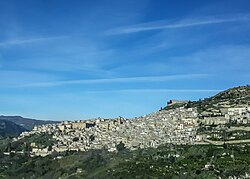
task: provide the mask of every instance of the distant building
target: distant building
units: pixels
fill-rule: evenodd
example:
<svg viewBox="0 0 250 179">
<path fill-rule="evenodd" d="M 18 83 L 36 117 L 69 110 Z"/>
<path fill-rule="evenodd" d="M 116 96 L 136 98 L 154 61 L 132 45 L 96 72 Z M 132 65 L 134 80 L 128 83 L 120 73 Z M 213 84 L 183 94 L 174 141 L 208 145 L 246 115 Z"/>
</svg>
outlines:
<svg viewBox="0 0 250 179">
<path fill-rule="evenodd" d="M 171 101 L 167 102 L 167 105 L 182 104 L 184 104 L 190 102 L 187 100 L 169 100 Z"/>
</svg>

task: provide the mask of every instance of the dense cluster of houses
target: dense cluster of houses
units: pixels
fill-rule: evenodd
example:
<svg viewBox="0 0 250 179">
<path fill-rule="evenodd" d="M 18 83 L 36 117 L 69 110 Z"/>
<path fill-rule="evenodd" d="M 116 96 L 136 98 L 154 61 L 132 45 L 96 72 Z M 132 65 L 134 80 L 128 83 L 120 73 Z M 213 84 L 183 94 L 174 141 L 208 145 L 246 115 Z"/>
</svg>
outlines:
<svg viewBox="0 0 250 179">
<path fill-rule="evenodd" d="M 198 115 L 197 111 L 191 108 L 187 109 L 183 108 L 172 110 L 164 110 L 140 117 L 129 119 L 127 119 L 120 117 L 113 119 L 108 119 L 100 118 L 89 120 L 74 121 L 74 122 L 67 121 L 57 124 L 51 124 L 36 126 L 31 132 L 23 132 L 17 139 L 17 140 L 34 134 L 45 133 L 51 134 L 56 141 L 56 142 L 50 149 L 47 147 L 43 148 L 39 148 L 34 144 L 32 144 L 32 155 L 38 155 L 45 156 L 53 152 L 76 151 L 86 151 L 92 149 L 106 149 L 110 151 L 116 151 L 118 144 L 123 143 L 125 147 L 132 150 L 140 148 L 155 147 L 165 143 L 184 144 L 193 144 L 196 140 L 197 117 Z"/>
<path fill-rule="evenodd" d="M 221 124 L 233 123 L 234 124 L 246 124 L 250 123 L 250 106 L 246 105 L 241 106 L 229 108 L 221 108 L 218 113 L 218 110 L 211 111 L 209 114 L 205 112 L 202 113 L 201 116 L 203 118 L 202 122 L 205 124 L 211 125 L 214 124 L 216 125 Z"/>
<path fill-rule="evenodd" d="M 68 121 L 56 124 L 50 124 L 38 126 L 35 126 L 33 130 L 29 132 L 23 132 L 16 140 L 35 134 L 44 133 L 51 134 L 53 138 L 56 141 L 52 147 L 47 146 L 40 148 L 34 143 L 31 144 L 32 150 L 31 155 L 47 156 L 53 152 L 76 151 L 86 151 L 92 149 L 106 149 L 109 151 L 117 151 L 117 145 L 121 143 L 128 149 L 132 150 L 140 148 L 155 147 L 165 143 L 182 144 L 196 144 L 203 141 L 200 135 L 195 135 L 201 121 L 207 125 L 216 124 L 225 124 L 231 121 L 236 121 L 240 123 L 250 123 L 250 109 L 247 105 L 242 107 L 222 109 L 221 111 L 221 115 L 214 117 L 214 115 L 211 116 L 199 114 L 195 108 L 186 108 L 182 107 L 175 109 L 167 110 L 163 110 L 143 116 L 127 119 L 120 117 L 113 119 L 95 118 L 97 119 L 76 121 L 72 122 Z"/>
</svg>

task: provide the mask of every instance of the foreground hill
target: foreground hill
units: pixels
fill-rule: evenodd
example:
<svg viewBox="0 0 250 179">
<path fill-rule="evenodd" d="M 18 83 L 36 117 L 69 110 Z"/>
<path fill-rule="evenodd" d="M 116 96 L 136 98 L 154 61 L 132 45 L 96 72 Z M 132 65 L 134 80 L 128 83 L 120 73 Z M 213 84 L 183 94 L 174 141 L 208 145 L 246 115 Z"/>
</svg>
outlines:
<svg viewBox="0 0 250 179">
<path fill-rule="evenodd" d="M 32 128 L 36 125 L 41 125 L 45 124 L 58 123 L 58 121 L 41 120 L 32 119 L 28 118 L 24 118 L 20 116 L 0 116 L 0 120 L 3 120 L 10 121 L 26 129 L 27 130 L 32 130 Z"/>
<path fill-rule="evenodd" d="M 48 178 L 57 178 L 78 179 L 82 178 L 89 179 L 118 179 L 141 178 L 166 178 L 187 179 L 192 178 L 196 179 L 207 178 L 248 178 L 250 171 L 249 167 L 250 163 L 249 146 L 238 146 L 232 145 L 223 147 L 219 146 L 205 145 L 198 145 L 194 146 L 186 145 L 164 145 L 157 148 L 142 149 L 131 151 L 125 149 L 116 153 L 103 150 L 93 150 L 85 152 L 69 152 L 51 155 L 46 157 L 29 157 L 25 154 L 0 155 L 0 178 Z M 0 149 L 6 146 L 0 144 Z M 9 142 L 5 141 L 7 147 Z"/>
<path fill-rule="evenodd" d="M 16 136 L 20 134 L 20 133 L 25 131 L 28 130 L 23 127 L 11 121 L 6 120 L 2 119 L 0 119 L 0 139 L 5 137 L 12 136 L 10 137 L 15 136 Z"/>
</svg>

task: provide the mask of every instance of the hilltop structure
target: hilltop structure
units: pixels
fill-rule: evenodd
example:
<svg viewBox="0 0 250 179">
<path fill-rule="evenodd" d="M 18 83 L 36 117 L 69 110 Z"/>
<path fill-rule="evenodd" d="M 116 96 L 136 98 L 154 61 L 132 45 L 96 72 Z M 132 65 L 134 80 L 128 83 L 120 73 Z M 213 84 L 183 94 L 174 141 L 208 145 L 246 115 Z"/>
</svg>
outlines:
<svg viewBox="0 0 250 179">
<path fill-rule="evenodd" d="M 188 100 L 173 100 L 175 99 L 171 100 L 168 102 L 167 103 L 168 107 L 169 105 L 180 104 L 185 104 L 189 102 Z"/>
</svg>

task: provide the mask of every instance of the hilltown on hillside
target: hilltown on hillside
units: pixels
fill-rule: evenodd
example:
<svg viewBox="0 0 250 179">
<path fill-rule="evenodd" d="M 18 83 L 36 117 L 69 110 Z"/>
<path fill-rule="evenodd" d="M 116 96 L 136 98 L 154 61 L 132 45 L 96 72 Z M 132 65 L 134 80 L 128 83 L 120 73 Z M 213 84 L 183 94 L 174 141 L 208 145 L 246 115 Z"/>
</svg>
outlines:
<svg viewBox="0 0 250 179">
<path fill-rule="evenodd" d="M 196 108 L 191 108 L 181 107 L 174 109 L 166 110 L 162 110 L 145 116 L 128 119 L 120 117 L 113 119 L 98 118 L 90 120 L 84 120 L 72 122 L 68 121 L 56 124 L 48 124 L 34 127 L 32 131 L 28 132 L 24 132 L 13 140 L 19 140 L 30 135 L 44 133 L 52 135 L 56 142 L 54 143 L 52 147 L 44 146 L 39 148 L 35 143 L 31 143 L 31 156 L 46 156 L 54 152 L 77 151 L 86 151 L 92 149 L 106 149 L 109 151 L 117 151 L 117 144 L 121 144 L 125 147 L 131 150 L 141 148 L 156 147 L 164 143 L 183 144 L 205 144 L 212 141 L 206 140 L 213 134 L 201 133 L 197 132 L 201 126 L 209 126 L 213 125 L 217 126 L 214 130 L 220 131 L 220 129 L 224 129 L 226 124 L 232 123 L 245 125 L 250 123 L 250 105 L 241 105 L 229 108 L 224 108 L 219 111 L 215 110 L 209 113 L 198 113 Z M 171 100 L 167 105 L 172 105 L 178 103 L 185 103 L 188 101 L 181 101 Z M 250 131 L 249 126 L 244 129 Z M 16 153 L 23 151 L 10 151 Z M 236 126 L 233 130 L 239 130 Z"/>
</svg>

